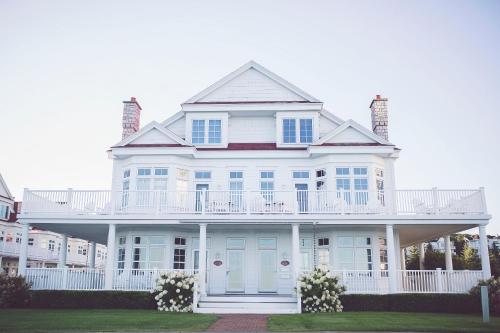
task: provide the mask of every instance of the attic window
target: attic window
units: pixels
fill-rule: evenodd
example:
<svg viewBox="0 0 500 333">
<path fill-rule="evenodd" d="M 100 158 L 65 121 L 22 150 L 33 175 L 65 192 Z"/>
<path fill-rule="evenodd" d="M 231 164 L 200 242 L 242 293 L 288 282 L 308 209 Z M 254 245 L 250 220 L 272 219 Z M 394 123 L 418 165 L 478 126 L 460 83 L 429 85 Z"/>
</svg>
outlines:
<svg viewBox="0 0 500 333">
<path fill-rule="evenodd" d="M 222 141 L 222 120 L 218 119 L 202 120 L 196 119 L 192 121 L 192 144 L 220 144 Z M 207 124 L 208 121 L 208 126 L 206 126 Z"/>
<path fill-rule="evenodd" d="M 310 118 L 299 119 L 291 118 L 285 118 L 282 123 L 283 127 L 283 143 L 288 144 L 294 144 L 299 143 L 303 144 L 312 143 L 313 139 L 313 120 Z M 297 137 L 299 139 L 297 142 Z"/>
</svg>

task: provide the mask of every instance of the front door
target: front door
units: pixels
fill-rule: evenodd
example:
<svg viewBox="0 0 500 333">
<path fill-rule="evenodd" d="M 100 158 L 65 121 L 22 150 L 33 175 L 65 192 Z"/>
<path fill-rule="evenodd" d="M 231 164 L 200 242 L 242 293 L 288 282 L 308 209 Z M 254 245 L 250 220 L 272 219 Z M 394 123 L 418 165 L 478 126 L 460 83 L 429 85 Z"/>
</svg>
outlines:
<svg viewBox="0 0 500 333">
<path fill-rule="evenodd" d="M 202 191 L 205 190 L 205 196 L 206 194 L 205 201 L 205 208 L 208 201 L 208 195 L 209 185 L 207 184 L 196 184 L 196 212 L 200 212 L 202 211 L 201 198 Z"/>
<path fill-rule="evenodd" d="M 259 259 L 260 265 L 259 284 L 259 292 L 277 292 L 277 259 L 276 250 L 259 250 Z"/>
<path fill-rule="evenodd" d="M 295 187 L 297 191 L 297 196 L 298 208 L 300 213 L 303 213 L 308 211 L 308 184 L 302 184 L 304 183 L 300 184 L 295 184 Z"/>
<path fill-rule="evenodd" d="M 226 286 L 226 292 L 244 292 L 244 250 L 236 249 L 227 249 Z"/>
</svg>

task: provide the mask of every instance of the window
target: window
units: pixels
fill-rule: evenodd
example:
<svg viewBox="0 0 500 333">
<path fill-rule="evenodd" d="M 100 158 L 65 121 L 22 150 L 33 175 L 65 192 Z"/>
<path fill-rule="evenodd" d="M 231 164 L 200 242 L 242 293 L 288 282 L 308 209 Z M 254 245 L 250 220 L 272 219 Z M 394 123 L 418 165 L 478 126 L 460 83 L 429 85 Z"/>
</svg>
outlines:
<svg viewBox="0 0 500 333">
<path fill-rule="evenodd" d="M 344 199 L 348 204 L 351 203 L 351 198 L 352 194 L 349 191 L 354 190 L 354 200 L 356 205 L 368 205 L 368 173 L 366 167 L 355 167 L 351 168 L 347 167 L 337 167 L 336 170 L 336 188 L 338 191 L 343 190 L 344 192 Z M 340 193 L 337 193 L 338 197 L 340 197 Z"/>
<path fill-rule="evenodd" d="M 305 144 L 313 142 L 313 120 L 310 118 L 300 119 L 290 118 L 286 118 L 282 120 L 283 132 L 283 143 L 288 144 L 293 144 L 298 143 Z M 297 142 L 297 137 L 299 139 Z"/>
<path fill-rule="evenodd" d="M 211 179 L 211 172 L 209 171 L 196 171 L 195 174 L 195 179 Z"/>
<path fill-rule="evenodd" d="M 193 144 L 206 144 L 204 143 L 213 144 L 220 144 L 222 141 L 222 120 L 218 119 L 209 119 L 208 122 L 208 126 L 206 126 L 206 120 L 193 120 L 192 123 L 192 140 L 191 138 Z"/>
<path fill-rule="evenodd" d="M 296 143 L 296 123 L 295 119 L 283 119 L 283 143 Z"/>
<path fill-rule="evenodd" d="M 168 176 L 168 169 L 166 168 L 155 168 L 154 171 L 155 176 Z"/>
<path fill-rule="evenodd" d="M 186 238 L 182 237 L 175 237 L 174 240 L 174 249 L 173 268 L 176 269 L 183 269 L 185 268 L 186 258 Z"/>
<path fill-rule="evenodd" d="M 380 269 L 383 270 L 387 270 L 388 268 L 387 249 L 387 243 L 385 238 L 383 237 L 379 237 L 380 259 Z"/>
<path fill-rule="evenodd" d="M 129 178 L 130 176 L 130 169 L 125 169 L 127 170 L 124 170 L 123 174 L 123 178 Z"/>
<path fill-rule="evenodd" d="M 319 238 L 318 241 L 318 246 L 329 246 L 329 238 Z"/>
<path fill-rule="evenodd" d="M 243 206 L 243 172 L 239 171 L 231 171 L 229 174 L 230 181 L 229 179 L 230 201 L 230 207 L 232 211 L 239 211 Z"/>
<path fill-rule="evenodd" d="M 301 238 L 300 241 L 300 246 L 301 266 L 301 270 L 311 270 L 313 265 L 312 262 L 312 252 L 313 242 L 312 238 Z"/>
<path fill-rule="evenodd" d="M 3 219 L 8 219 L 9 217 L 9 206 L 5 205 L 0 205 L 0 218 Z"/>
<path fill-rule="evenodd" d="M 259 174 L 261 174 L 260 188 L 262 196 L 266 199 L 266 200 L 271 201 L 273 197 L 274 185 L 274 172 L 272 171 L 263 171 Z"/>
<path fill-rule="evenodd" d="M 208 137 L 208 143 L 211 144 L 220 144 L 221 142 L 221 120 L 209 120 Z"/>
<path fill-rule="evenodd" d="M 205 136 L 205 120 L 193 120 L 192 123 L 192 143 L 195 144 L 204 144 L 205 142 L 204 138 Z"/>
<path fill-rule="evenodd" d="M 300 119 L 300 143 L 312 143 L 313 138 L 312 127 L 312 119 Z"/>
<path fill-rule="evenodd" d="M 319 178 L 326 177 L 326 170 L 324 169 L 318 169 L 320 170 L 316 170 L 316 177 Z"/>
<path fill-rule="evenodd" d="M 361 237 L 345 236 L 337 236 L 340 269 L 355 270 L 372 270 L 372 259 L 371 238 L 362 236 Z"/>
<path fill-rule="evenodd" d="M 138 170 L 137 175 L 140 176 L 147 176 L 151 175 L 151 169 L 149 168 L 138 168 Z"/>
<path fill-rule="evenodd" d="M 260 238 L 258 242 L 258 248 L 261 249 L 276 249 L 277 243 L 275 238 Z"/>
<path fill-rule="evenodd" d="M 296 179 L 309 179 L 309 171 L 293 171 L 293 178 Z"/>
<path fill-rule="evenodd" d="M 81 255 L 83 252 L 83 246 L 79 245 L 77 249 L 77 253 Z"/>
<path fill-rule="evenodd" d="M 324 169 L 318 169 L 320 170 L 316 170 L 316 190 L 326 190 L 326 170 Z"/>
<path fill-rule="evenodd" d="M 16 233 L 16 240 L 15 238 L 16 243 L 20 244 L 21 242 L 22 237 L 22 233 Z"/>
<path fill-rule="evenodd" d="M 49 240 L 48 245 L 48 250 L 50 251 L 54 251 L 55 249 L 55 241 L 53 240 Z"/>
<path fill-rule="evenodd" d="M 126 249 L 122 247 L 118 248 L 117 269 L 124 269 L 125 267 Z M 101 253 L 99 249 L 98 253 L 98 257 L 100 257 Z"/>
<path fill-rule="evenodd" d="M 28 244 L 29 246 L 33 246 L 34 244 L 34 238 L 29 238 L 28 240 Z"/>
<path fill-rule="evenodd" d="M 245 247 L 245 239 L 241 238 L 228 238 L 227 241 L 227 249 L 244 249 Z"/>
</svg>

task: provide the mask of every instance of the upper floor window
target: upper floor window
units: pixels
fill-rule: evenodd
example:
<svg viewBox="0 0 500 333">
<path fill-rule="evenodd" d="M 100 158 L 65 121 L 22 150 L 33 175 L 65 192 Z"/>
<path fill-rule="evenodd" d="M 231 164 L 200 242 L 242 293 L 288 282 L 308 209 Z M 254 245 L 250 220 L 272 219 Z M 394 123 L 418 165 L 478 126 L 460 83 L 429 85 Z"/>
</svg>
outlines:
<svg viewBox="0 0 500 333">
<path fill-rule="evenodd" d="M 196 119 L 192 121 L 192 144 L 206 144 L 204 143 L 212 144 L 220 144 L 222 141 L 222 120 L 218 119 L 212 119 L 208 120 L 208 126 L 206 126 L 207 120 L 196 120 Z"/>
<path fill-rule="evenodd" d="M 304 144 L 305 143 L 312 143 L 313 139 L 313 123 L 312 119 L 308 118 L 303 119 L 285 118 L 283 121 L 283 143 L 293 144 L 298 143 Z"/>
<path fill-rule="evenodd" d="M 0 219 L 8 219 L 9 217 L 9 206 L 5 205 L 0 205 Z"/>
<path fill-rule="evenodd" d="M 309 171 L 293 171 L 293 178 L 296 179 L 309 179 Z"/>
<path fill-rule="evenodd" d="M 195 174 L 195 179 L 211 179 L 211 172 L 209 171 L 196 171 Z"/>
</svg>

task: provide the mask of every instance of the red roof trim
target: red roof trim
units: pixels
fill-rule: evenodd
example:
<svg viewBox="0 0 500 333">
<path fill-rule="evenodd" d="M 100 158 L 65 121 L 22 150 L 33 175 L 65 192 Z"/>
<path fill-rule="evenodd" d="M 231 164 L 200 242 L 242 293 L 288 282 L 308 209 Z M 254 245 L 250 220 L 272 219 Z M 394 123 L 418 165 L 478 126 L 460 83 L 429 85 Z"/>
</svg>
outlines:
<svg viewBox="0 0 500 333">
<path fill-rule="evenodd" d="M 320 146 L 392 146 L 394 145 L 389 145 L 377 143 L 324 143 L 320 145 L 313 145 L 317 147 Z"/>
<path fill-rule="evenodd" d="M 178 144 L 126 144 L 128 145 L 120 146 L 115 146 L 110 148 L 133 148 L 137 147 L 139 148 L 158 147 L 189 147 L 189 146 Z"/>
<path fill-rule="evenodd" d="M 230 102 L 226 101 L 217 101 L 213 102 L 204 102 L 186 103 L 183 104 L 266 104 L 287 103 L 303 103 L 301 104 L 308 103 L 318 103 L 320 102 L 300 101 L 234 101 Z"/>
<path fill-rule="evenodd" d="M 197 148 L 197 150 L 211 151 L 222 150 L 306 150 L 306 147 L 277 147 L 275 143 L 229 143 L 227 148 Z"/>
</svg>

